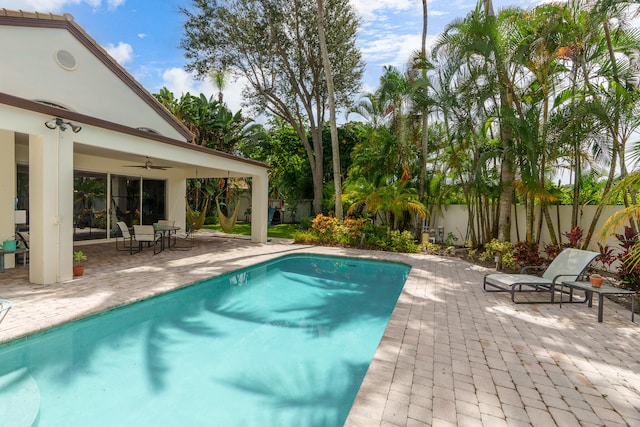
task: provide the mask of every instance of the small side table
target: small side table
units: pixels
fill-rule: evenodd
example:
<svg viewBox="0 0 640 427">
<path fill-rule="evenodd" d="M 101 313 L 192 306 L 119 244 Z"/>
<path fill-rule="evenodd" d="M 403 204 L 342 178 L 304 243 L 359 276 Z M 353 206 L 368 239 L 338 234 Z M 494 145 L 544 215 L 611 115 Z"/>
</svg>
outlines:
<svg viewBox="0 0 640 427">
<path fill-rule="evenodd" d="M 598 294 L 598 322 L 603 322 L 603 307 L 604 295 L 631 295 L 631 319 L 634 323 L 636 296 L 635 291 L 623 289 L 604 284 L 599 288 L 593 287 L 590 282 L 580 281 L 564 281 L 562 284 L 562 288 L 565 286 L 569 287 L 571 297 L 573 289 L 580 289 L 586 292 L 588 307 L 592 307 L 592 301 L 594 292 Z"/>
<path fill-rule="evenodd" d="M 0 249 L 0 273 L 4 273 L 5 270 L 4 265 L 4 256 L 8 254 L 19 254 L 26 253 L 28 249 L 22 248 L 18 248 L 12 251 L 8 251 L 3 249 Z"/>
</svg>

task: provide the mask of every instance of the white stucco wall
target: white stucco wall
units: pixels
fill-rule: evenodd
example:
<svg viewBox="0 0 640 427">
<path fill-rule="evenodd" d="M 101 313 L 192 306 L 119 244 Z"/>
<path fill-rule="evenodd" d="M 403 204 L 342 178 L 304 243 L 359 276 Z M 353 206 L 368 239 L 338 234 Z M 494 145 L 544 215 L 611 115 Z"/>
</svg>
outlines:
<svg viewBox="0 0 640 427">
<path fill-rule="evenodd" d="M 458 239 L 458 244 L 468 237 L 468 220 L 467 207 L 463 205 L 446 205 L 441 213 L 437 213 L 433 223 L 434 227 L 443 226 L 445 239 L 449 232 L 453 232 Z M 596 233 L 591 241 L 589 249 L 598 251 L 597 243 L 608 244 L 612 246 L 617 245 L 617 240 L 611 236 L 600 237 L 599 232 L 608 217 L 622 208 L 618 206 L 606 206 L 597 224 Z M 572 206 L 550 206 L 550 214 L 556 231 L 557 229 L 557 209 L 560 214 L 560 232 L 570 232 L 571 214 Z M 580 209 L 579 224 L 586 233 L 595 214 L 597 206 L 588 205 Z M 524 207 L 520 206 L 517 209 L 517 221 L 521 240 L 525 239 L 526 228 Z M 519 240 L 516 228 L 516 213 L 515 210 L 512 214 L 512 225 L 511 236 L 513 244 Z M 546 223 L 543 222 L 541 241 L 543 245 L 551 241 Z M 615 231 L 619 233 L 623 230 L 619 229 Z"/>
</svg>

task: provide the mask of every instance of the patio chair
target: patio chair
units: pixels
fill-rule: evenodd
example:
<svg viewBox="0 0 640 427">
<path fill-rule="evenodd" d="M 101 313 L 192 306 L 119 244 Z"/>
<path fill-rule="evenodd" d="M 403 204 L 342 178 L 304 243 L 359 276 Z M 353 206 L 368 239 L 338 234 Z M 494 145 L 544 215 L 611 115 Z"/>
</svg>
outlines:
<svg viewBox="0 0 640 427">
<path fill-rule="evenodd" d="M 528 266 L 523 268 L 519 274 L 493 273 L 485 275 L 483 282 L 484 291 L 503 292 L 510 292 L 512 301 L 516 303 L 555 303 L 556 286 L 561 287 L 562 281 L 576 281 L 599 253 L 595 252 L 568 248 L 561 252 L 548 266 Z M 550 299 L 541 301 L 516 301 L 516 291 L 523 292 L 550 292 Z M 545 269 L 541 277 L 527 272 L 534 269 Z M 586 302 L 586 296 L 584 301 L 569 301 L 572 302 Z M 487 289 L 488 286 L 496 289 Z"/>
<path fill-rule="evenodd" d="M 130 255 L 134 253 L 133 248 L 133 242 L 134 238 L 125 222 L 120 221 L 116 223 L 122 235 L 121 237 L 116 236 L 116 249 L 120 251 L 129 251 Z M 122 247 L 118 248 L 118 243 L 119 239 L 123 239 Z M 128 240 L 128 245 L 126 244 Z"/>
<path fill-rule="evenodd" d="M 22 249 L 26 249 L 26 252 L 15 255 L 18 261 L 21 258 L 23 266 L 24 264 L 25 266 L 29 259 L 29 238 L 30 240 L 29 232 L 25 231 L 16 231 L 15 235 L 18 242 L 18 248 Z"/>
<path fill-rule="evenodd" d="M 162 251 L 162 233 L 157 232 L 152 225 L 134 225 L 134 239 L 138 242 L 139 252 L 142 251 L 143 243 L 147 243 L 147 247 L 149 247 L 153 244 L 154 251 L 154 255 L 161 251 Z M 160 243 L 161 247 L 158 252 L 158 245 Z"/>
<path fill-rule="evenodd" d="M 192 249 L 195 245 L 195 232 L 198 230 L 195 228 L 195 224 L 188 224 L 187 228 L 185 233 L 175 233 L 176 242 L 173 247 L 174 249 L 183 250 L 188 249 Z M 186 242 L 183 244 L 178 244 L 179 241 Z"/>
</svg>

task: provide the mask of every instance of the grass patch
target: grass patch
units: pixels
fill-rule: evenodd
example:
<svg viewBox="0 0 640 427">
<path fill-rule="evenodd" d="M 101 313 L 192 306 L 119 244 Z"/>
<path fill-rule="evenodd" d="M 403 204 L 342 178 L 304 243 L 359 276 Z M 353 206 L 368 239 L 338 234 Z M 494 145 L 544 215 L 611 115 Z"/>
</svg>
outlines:
<svg viewBox="0 0 640 427">
<path fill-rule="evenodd" d="M 284 238 L 293 239 L 295 232 L 299 231 L 299 224 L 278 224 L 280 225 L 268 226 L 268 237 L 277 238 Z M 251 235 L 251 223 L 236 223 L 231 234 L 235 234 L 249 236 Z M 215 230 L 220 232 L 224 232 L 218 223 L 214 225 L 204 225 L 203 228 Z"/>
</svg>

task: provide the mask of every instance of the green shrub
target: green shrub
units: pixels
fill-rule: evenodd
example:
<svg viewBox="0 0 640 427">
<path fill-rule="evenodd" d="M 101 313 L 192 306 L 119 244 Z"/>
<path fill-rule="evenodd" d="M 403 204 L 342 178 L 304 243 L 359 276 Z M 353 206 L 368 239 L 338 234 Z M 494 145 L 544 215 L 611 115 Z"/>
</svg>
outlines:
<svg viewBox="0 0 640 427">
<path fill-rule="evenodd" d="M 438 255 L 440 252 L 441 247 L 438 245 L 434 243 L 428 241 L 423 243 L 422 244 L 422 251 L 428 253 L 426 254 Z"/>
<path fill-rule="evenodd" d="M 449 232 L 446 238 L 444 243 L 448 246 L 454 246 L 458 239 L 454 234 L 453 232 Z"/>
<path fill-rule="evenodd" d="M 363 242 L 366 247 L 375 248 L 379 248 L 385 250 L 387 250 L 389 246 L 389 242 L 387 236 L 387 231 L 386 227 L 381 227 L 370 223 L 365 226 L 364 232 L 365 234 L 364 242 Z"/>
<path fill-rule="evenodd" d="M 300 228 L 303 230 L 308 230 L 311 228 L 314 217 L 304 217 L 300 219 Z"/>
<path fill-rule="evenodd" d="M 390 250 L 396 252 L 416 253 L 419 252 L 419 247 L 415 242 L 412 233 L 406 230 L 401 232 L 397 230 L 393 230 L 395 231 L 391 231 L 389 238 L 390 242 Z"/>
<path fill-rule="evenodd" d="M 320 240 L 317 235 L 310 231 L 299 231 L 295 233 L 294 234 L 294 242 L 297 243 L 306 243 L 311 244 L 318 243 Z"/>
<path fill-rule="evenodd" d="M 321 244 L 337 245 L 349 247 L 363 247 L 398 252 L 417 253 L 421 248 L 414 240 L 412 233 L 408 231 L 393 231 L 389 233 L 386 226 L 376 226 L 367 218 L 347 219 L 340 223 L 334 217 L 318 214 L 315 218 L 301 221 L 301 229 L 305 227 L 304 223 L 309 223 L 309 228 L 305 231 L 299 231 L 294 234 L 294 241 L 298 243 Z"/>
<path fill-rule="evenodd" d="M 365 230 L 370 221 L 364 218 L 352 219 L 349 218 L 344 220 L 342 224 L 338 224 L 336 228 L 336 239 L 339 244 L 349 246 L 354 246 L 359 245 L 362 241 Z"/>
<path fill-rule="evenodd" d="M 338 222 L 336 218 L 328 216 L 322 214 L 318 214 L 312 222 L 312 231 L 321 241 L 329 243 L 332 242 L 337 242 L 337 236 L 336 234 L 338 226 Z"/>
<path fill-rule="evenodd" d="M 485 245 L 485 249 L 483 253 L 479 256 L 479 261 L 492 261 L 498 253 L 501 253 L 502 265 L 505 268 L 514 268 L 518 265 L 513 257 L 512 246 L 510 242 L 501 242 L 497 239 L 494 239 Z"/>
</svg>

